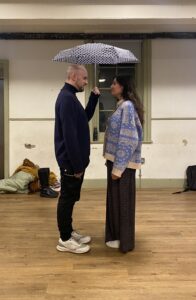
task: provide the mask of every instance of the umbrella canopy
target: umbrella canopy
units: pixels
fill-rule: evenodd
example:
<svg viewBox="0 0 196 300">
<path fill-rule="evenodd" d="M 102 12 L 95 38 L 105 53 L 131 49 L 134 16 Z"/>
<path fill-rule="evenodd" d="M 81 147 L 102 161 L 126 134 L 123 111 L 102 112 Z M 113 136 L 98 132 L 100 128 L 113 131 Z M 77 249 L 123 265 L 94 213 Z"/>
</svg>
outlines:
<svg viewBox="0 0 196 300">
<path fill-rule="evenodd" d="M 54 58 L 53 61 L 66 62 L 76 64 L 108 64 L 129 63 L 134 63 L 138 62 L 138 60 L 131 51 L 124 49 L 105 44 L 101 43 L 88 43 L 86 44 L 85 44 L 68 49 L 60 51 Z"/>
</svg>

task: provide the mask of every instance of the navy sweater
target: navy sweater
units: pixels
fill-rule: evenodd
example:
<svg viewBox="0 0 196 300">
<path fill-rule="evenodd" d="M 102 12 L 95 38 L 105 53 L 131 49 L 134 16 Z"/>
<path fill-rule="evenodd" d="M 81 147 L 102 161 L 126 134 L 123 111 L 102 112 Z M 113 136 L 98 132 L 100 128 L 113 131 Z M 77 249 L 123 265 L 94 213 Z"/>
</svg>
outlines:
<svg viewBox="0 0 196 300">
<path fill-rule="evenodd" d="M 73 173 L 77 173 L 84 172 L 89 163 L 90 149 L 90 136 L 88 122 L 92 117 L 94 113 L 98 100 L 99 95 L 96 95 L 92 92 L 85 110 L 79 101 L 76 96 L 77 90 L 75 87 L 67 83 L 66 82 L 64 86 L 61 90 L 56 101 L 55 110 L 55 152 L 57 161 L 60 168 L 68 170 L 68 172 Z"/>
</svg>

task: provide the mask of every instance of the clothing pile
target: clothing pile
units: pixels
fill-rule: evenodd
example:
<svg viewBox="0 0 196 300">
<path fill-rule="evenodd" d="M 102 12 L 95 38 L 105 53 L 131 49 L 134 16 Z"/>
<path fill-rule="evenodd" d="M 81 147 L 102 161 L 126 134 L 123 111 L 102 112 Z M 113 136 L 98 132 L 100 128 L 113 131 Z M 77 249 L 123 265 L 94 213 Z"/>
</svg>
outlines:
<svg viewBox="0 0 196 300">
<path fill-rule="evenodd" d="M 39 166 L 34 164 L 33 162 L 28 159 L 24 159 L 23 164 L 18 167 L 10 178 L 0 180 L 0 193 L 32 193 L 40 191 L 40 196 L 45 197 L 52 198 L 56 198 L 59 193 L 52 188 L 59 188 L 59 183 L 56 175 L 52 171 L 51 173 L 49 168 L 39 168 Z"/>
</svg>

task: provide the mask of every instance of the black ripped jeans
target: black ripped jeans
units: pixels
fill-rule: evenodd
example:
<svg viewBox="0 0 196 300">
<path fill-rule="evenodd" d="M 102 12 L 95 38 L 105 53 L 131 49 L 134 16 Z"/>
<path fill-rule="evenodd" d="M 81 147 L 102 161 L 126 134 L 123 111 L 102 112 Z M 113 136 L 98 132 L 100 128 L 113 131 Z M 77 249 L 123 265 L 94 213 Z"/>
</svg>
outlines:
<svg viewBox="0 0 196 300">
<path fill-rule="evenodd" d="M 76 201 L 79 201 L 80 197 L 81 187 L 83 182 L 84 174 L 83 174 L 81 178 L 77 178 L 73 176 L 73 172 L 68 172 L 66 173 L 62 168 L 61 171 L 61 190 L 60 195 L 58 200 L 57 211 L 57 221 L 60 234 L 60 238 L 64 241 L 68 240 L 71 236 L 71 232 L 73 231 L 72 222 L 72 215 L 74 206 Z"/>
</svg>

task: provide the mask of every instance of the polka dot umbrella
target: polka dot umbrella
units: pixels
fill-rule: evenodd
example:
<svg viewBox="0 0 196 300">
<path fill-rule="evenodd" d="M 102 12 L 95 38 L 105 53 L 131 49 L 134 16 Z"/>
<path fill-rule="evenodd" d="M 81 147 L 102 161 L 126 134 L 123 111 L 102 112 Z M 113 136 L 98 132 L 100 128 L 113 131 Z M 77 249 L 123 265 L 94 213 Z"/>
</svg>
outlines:
<svg viewBox="0 0 196 300">
<path fill-rule="evenodd" d="M 80 45 L 72 48 L 63 50 L 58 53 L 53 59 L 53 61 L 64 62 L 66 62 L 74 64 L 94 64 L 95 66 L 95 79 L 96 77 L 96 64 L 108 64 L 131 63 L 136 63 L 139 61 L 138 60 L 132 52 L 128 50 L 120 48 L 114 46 L 101 43 L 88 43 L 86 44 Z"/>
</svg>

